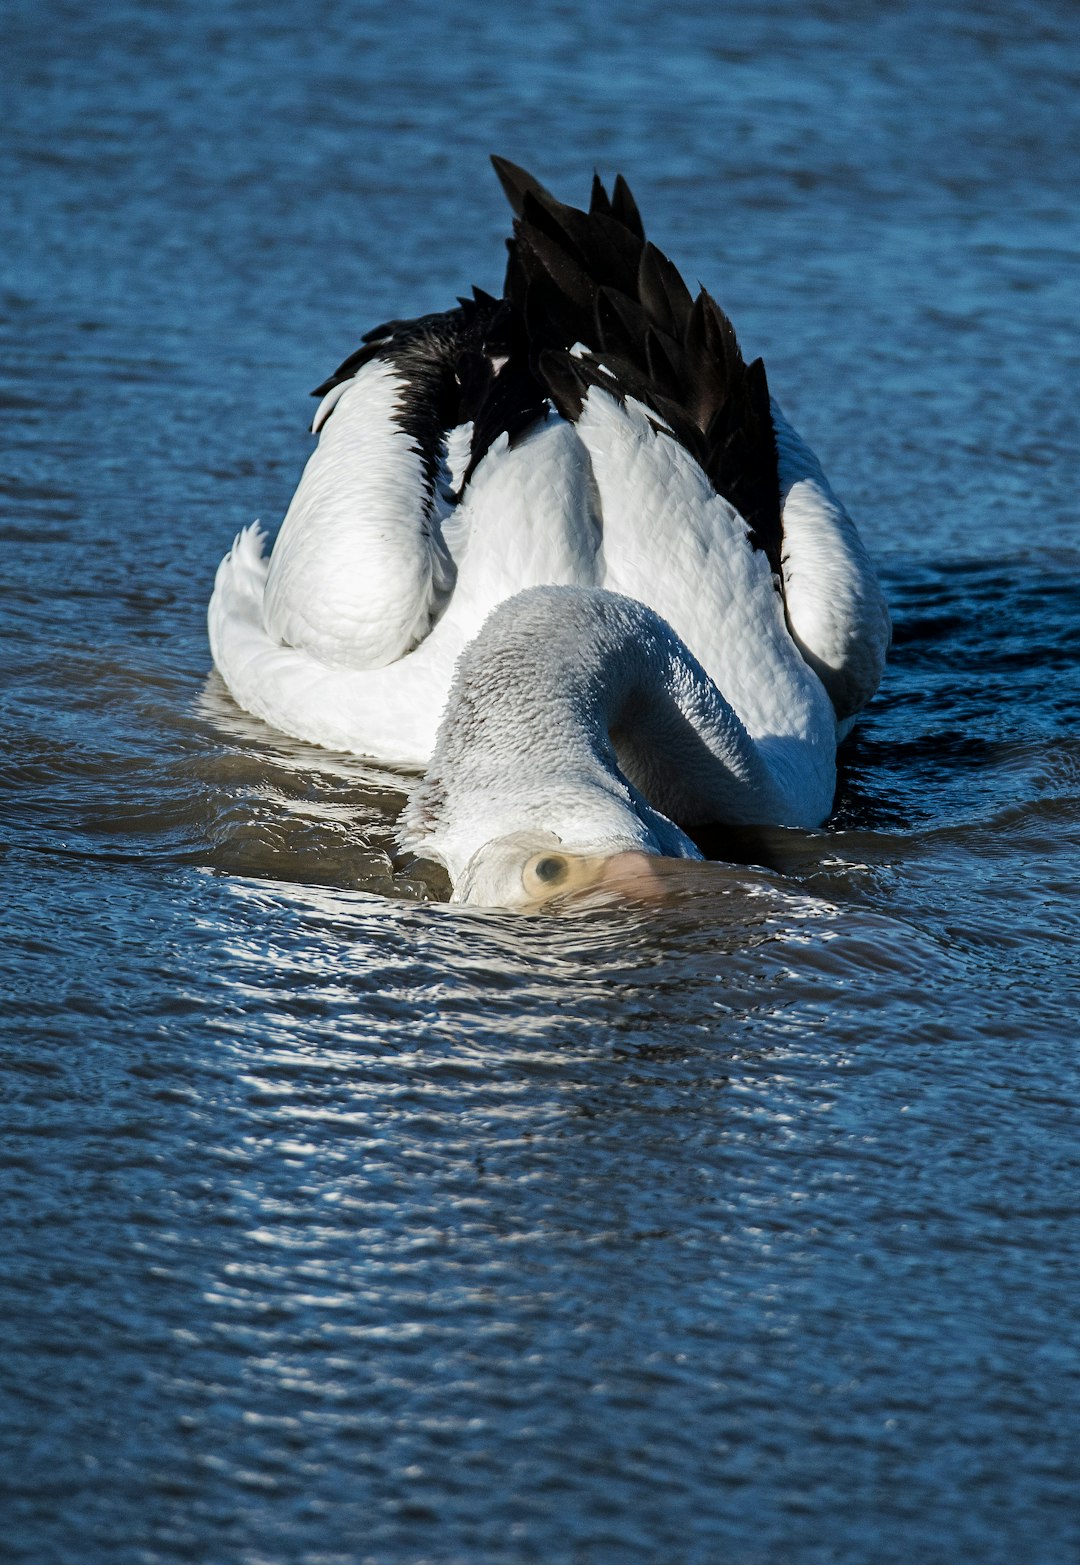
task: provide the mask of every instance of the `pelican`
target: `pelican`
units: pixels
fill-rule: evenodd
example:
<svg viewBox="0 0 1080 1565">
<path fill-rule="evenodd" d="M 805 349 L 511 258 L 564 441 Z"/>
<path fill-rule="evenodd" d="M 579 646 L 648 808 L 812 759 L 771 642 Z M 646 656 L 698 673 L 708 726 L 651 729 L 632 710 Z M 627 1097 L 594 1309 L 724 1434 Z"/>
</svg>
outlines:
<svg viewBox="0 0 1080 1565">
<path fill-rule="evenodd" d="M 498 157 L 493 162 L 515 215 L 503 297 L 476 290 L 449 312 L 377 326 L 318 390 L 317 441 L 269 558 L 257 526 L 243 531 L 219 568 L 208 617 L 213 658 L 236 702 L 278 728 L 311 742 L 426 771 L 401 819 L 402 844 L 447 866 L 457 901 L 523 906 L 579 883 L 617 853 L 700 857 L 684 828 L 709 822 L 817 827 L 832 808 L 836 748 L 878 686 L 889 641 L 889 615 L 865 547 L 814 456 L 770 394 L 762 361 L 745 364 L 729 319 L 704 289 L 694 299 L 671 261 L 646 239 L 637 206 L 621 175 L 609 193 L 595 177 L 588 212 L 560 203 L 527 172 Z"/>
</svg>

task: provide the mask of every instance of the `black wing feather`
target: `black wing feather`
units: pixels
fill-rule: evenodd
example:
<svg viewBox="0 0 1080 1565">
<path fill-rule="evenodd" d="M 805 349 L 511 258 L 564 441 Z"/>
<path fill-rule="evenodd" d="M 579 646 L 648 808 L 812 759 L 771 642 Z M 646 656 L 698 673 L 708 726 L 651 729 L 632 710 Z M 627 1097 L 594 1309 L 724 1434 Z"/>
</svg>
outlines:
<svg viewBox="0 0 1080 1565">
<path fill-rule="evenodd" d="M 531 174 L 503 160 L 493 160 L 516 215 L 505 294 L 523 320 L 534 374 L 564 417 L 577 418 L 590 385 L 638 400 L 698 459 L 714 488 L 741 512 L 755 547 L 763 549 L 779 579 L 782 542 L 778 464 L 764 366 L 758 361 L 746 366 L 731 321 L 704 289 L 694 299 L 672 261 L 646 239 L 639 211 L 625 178 L 617 175 L 610 198 L 602 182 L 594 176 L 588 213 L 560 204 Z M 588 352 L 569 360 L 567 351 L 580 343 Z"/>
</svg>

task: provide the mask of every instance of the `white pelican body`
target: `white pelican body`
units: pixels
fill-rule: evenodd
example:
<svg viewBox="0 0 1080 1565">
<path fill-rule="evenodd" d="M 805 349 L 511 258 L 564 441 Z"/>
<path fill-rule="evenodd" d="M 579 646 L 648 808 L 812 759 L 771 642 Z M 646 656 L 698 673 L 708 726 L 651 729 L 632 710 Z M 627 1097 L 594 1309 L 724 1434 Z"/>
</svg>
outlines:
<svg viewBox="0 0 1080 1565">
<path fill-rule="evenodd" d="M 461 311 L 380 327 L 328 385 L 314 424 L 320 435 L 268 562 L 258 528 L 243 531 L 219 568 L 208 620 L 214 660 L 238 704 L 294 736 L 398 765 L 433 766 L 405 840 L 443 861 L 470 900 L 495 891 L 478 866 L 484 843 L 517 839 L 562 816 L 568 777 L 590 775 L 586 794 L 622 801 L 622 827 L 569 831 L 580 851 L 602 855 L 620 841 L 650 852 L 697 852 L 671 820 L 816 826 L 828 815 L 835 783 L 835 746 L 878 685 L 889 635 L 888 615 L 863 545 L 811 452 L 769 399 L 760 363 L 745 368 L 727 320 L 703 293 L 694 305 L 673 267 L 644 241 L 629 192 L 585 215 L 563 207 L 520 171 L 497 165 L 518 215 L 505 301 L 463 302 Z M 700 787 L 679 790 L 665 745 L 700 774 Z M 520 779 L 480 764 L 490 739 L 496 755 L 519 757 Z M 627 639 L 652 649 L 626 686 Z M 597 244 L 597 278 L 583 270 L 590 234 Z M 582 639 L 577 666 L 559 613 Z M 597 693 L 607 677 L 615 681 L 606 706 Z M 483 671 L 483 657 L 504 671 L 497 680 Z"/>
<path fill-rule="evenodd" d="M 311 742 L 407 767 L 423 767 L 430 757 L 458 655 L 497 604 L 524 587 L 550 583 L 597 585 L 598 521 L 593 509 L 586 454 L 572 428 L 555 415 L 533 429 L 515 449 L 493 452 L 478 469 L 454 518 L 454 587 L 445 610 L 424 639 L 393 661 L 376 663 L 348 665 L 348 655 L 361 639 L 352 632 L 357 600 L 374 573 L 382 584 L 395 568 L 393 558 L 383 572 L 373 573 L 364 544 L 346 537 L 309 574 L 304 567 L 320 528 L 307 510 L 306 471 L 289 514 L 309 524 L 281 536 L 269 561 L 263 555 L 264 538 L 256 525 L 245 529 L 219 567 L 208 617 L 213 658 L 238 704 L 283 731 Z M 409 611 L 392 622 L 398 637 L 432 617 L 436 600 L 437 564 L 445 545 L 434 531 L 424 538 L 416 514 L 406 520 L 408 569 L 398 569 L 408 594 Z M 286 644 L 268 628 L 267 602 L 272 588 L 279 623 L 287 619 L 332 657 L 323 659 L 307 645 Z M 323 615 L 322 584 L 327 578 L 344 584 Z M 396 534 L 386 532 L 381 553 L 395 556 Z M 348 583 L 357 583 L 347 601 L 351 614 L 340 611 Z M 365 388 L 360 384 L 348 394 L 360 401 Z"/>
</svg>

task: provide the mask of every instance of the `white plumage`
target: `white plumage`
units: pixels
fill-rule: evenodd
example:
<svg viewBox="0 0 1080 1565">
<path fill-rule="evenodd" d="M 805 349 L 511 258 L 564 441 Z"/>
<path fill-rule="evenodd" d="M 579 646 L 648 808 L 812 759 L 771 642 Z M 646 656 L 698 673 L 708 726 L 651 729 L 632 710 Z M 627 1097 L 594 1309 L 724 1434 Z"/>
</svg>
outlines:
<svg viewBox="0 0 1080 1565">
<path fill-rule="evenodd" d="M 726 319 L 707 298 L 693 307 L 670 263 L 644 243 L 632 199 L 621 182 L 586 214 L 562 207 L 520 170 L 497 164 L 519 217 L 504 303 L 480 296 L 454 313 L 379 329 L 327 387 L 316 420 L 319 437 L 268 562 L 258 528 L 243 531 L 220 566 L 208 616 L 213 658 L 238 704 L 298 738 L 429 771 L 406 817 L 405 842 L 448 866 L 459 898 L 509 905 L 539 897 L 535 865 L 598 863 L 614 852 L 697 853 L 680 828 L 715 821 L 816 826 L 832 806 L 836 744 L 878 685 L 890 631 L 887 612 L 865 549 L 812 453 L 768 398 L 760 365 L 745 368 Z M 640 263 L 638 296 L 623 294 L 604 275 L 612 246 Z M 557 275 L 571 279 L 565 297 L 551 287 L 550 233 L 566 233 Z M 593 334 L 578 306 L 591 287 L 598 326 Z M 750 496 L 751 525 L 724 491 Z M 589 235 L 604 255 L 591 275 Z M 618 305 L 620 338 L 603 328 Z M 684 408 L 707 407 L 694 425 Z"/>
<path fill-rule="evenodd" d="M 308 462 L 277 539 L 265 586 L 263 617 L 268 636 L 277 642 L 304 650 L 323 663 L 342 668 L 376 668 L 397 660 L 427 635 L 440 593 L 450 590 L 453 575 L 440 536 L 434 497 L 426 495 L 422 460 L 407 432 L 394 423 L 394 414 L 406 387 L 402 376 L 389 365 L 377 360 L 366 364 L 336 398 L 332 416 L 320 420 L 319 443 Z"/>
<path fill-rule="evenodd" d="M 267 628 L 266 599 L 281 541 L 268 561 L 263 554 L 265 538 L 257 526 L 244 529 L 219 567 L 209 611 L 209 634 L 214 661 L 238 704 L 285 732 L 315 743 L 407 767 L 421 767 L 430 759 L 457 658 L 498 602 L 527 587 L 546 584 L 598 585 L 599 528 L 589 479 L 587 454 L 572 427 L 553 413 L 510 450 L 504 437 L 479 467 L 453 519 L 454 586 L 442 615 L 415 648 L 390 662 L 348 664 L 326 661 L 303 644 L 289 644 Z M 344 622 L 337 595 L 330 598 L 330 615 L 323 616 L 322 584 L 327 577 L 370 579 L 373 564 L 383 582 L 393 573 L 398 546 L 414 569 L 400 571 L 414 620 L 430 616 L 434 593 L 423 571 L 422 519 L 418 510 L 406 518 L 404 539 L 390 529 L 366 545 L 376 557 L 369 566 L 349 541 L 321 557 L 314 546 L 322 535 L 319 514 L 290 510 L 290 517 L 302 513 L 308 526 L 276 581 L 288 583 L 296 620 L 305 633 L 325 639 Z M 302 569 L 305 555 L 316 561 L 310 575 Z M 284 618 L 286 595 L 279 590 L 277 607 Z"/>
</svg>

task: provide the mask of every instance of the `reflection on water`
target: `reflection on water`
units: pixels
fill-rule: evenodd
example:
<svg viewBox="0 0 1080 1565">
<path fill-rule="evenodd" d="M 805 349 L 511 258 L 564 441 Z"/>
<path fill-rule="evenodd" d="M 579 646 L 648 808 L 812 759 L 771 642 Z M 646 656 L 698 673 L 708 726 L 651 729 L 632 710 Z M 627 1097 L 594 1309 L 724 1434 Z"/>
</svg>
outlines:
<svg viewBox="0 0 1080 1565">
<path fill-rule="evenodd" d="M 27 1564 L 641 1561 L 887 1565 L 1071 1565 L 1077 1556 L 1076 1052 L 1080 560 L 1075 531 L 1077 261 L 1075 31 L 1068 6 L 801 5 L 535 8 L 524 19 L 491 9 L 469 21 L 418 0 L 406 15 L 209 5 L 92 8 L 5 7 L 0 391 L 9 455 L 0 482 L 0 864 L 4 877 L 0 1324 L 3 1547 Z M 724 862 L 661 865 L 658 897 L 589 895 L 531 918 L 454 909 L 440 873 L 399 854 L 393 828 L 409 779 L 283 738 L 236 711 L 208 669 L 203 616 L 216 562 L 241 524 L 280 517 L 307 451 L 305 394 L 373 322 L 497 282 L 505 215 L 487 151 L 515 156 L 573 198 L 593 167 L 625 169 L 664 245 L 719 296 L 853 510 L 884 569 L 897 630 L 886 687 L 844 754 L 836 812 L 825 831 L 727 834 L 706 844 Z"/>
</svg>

